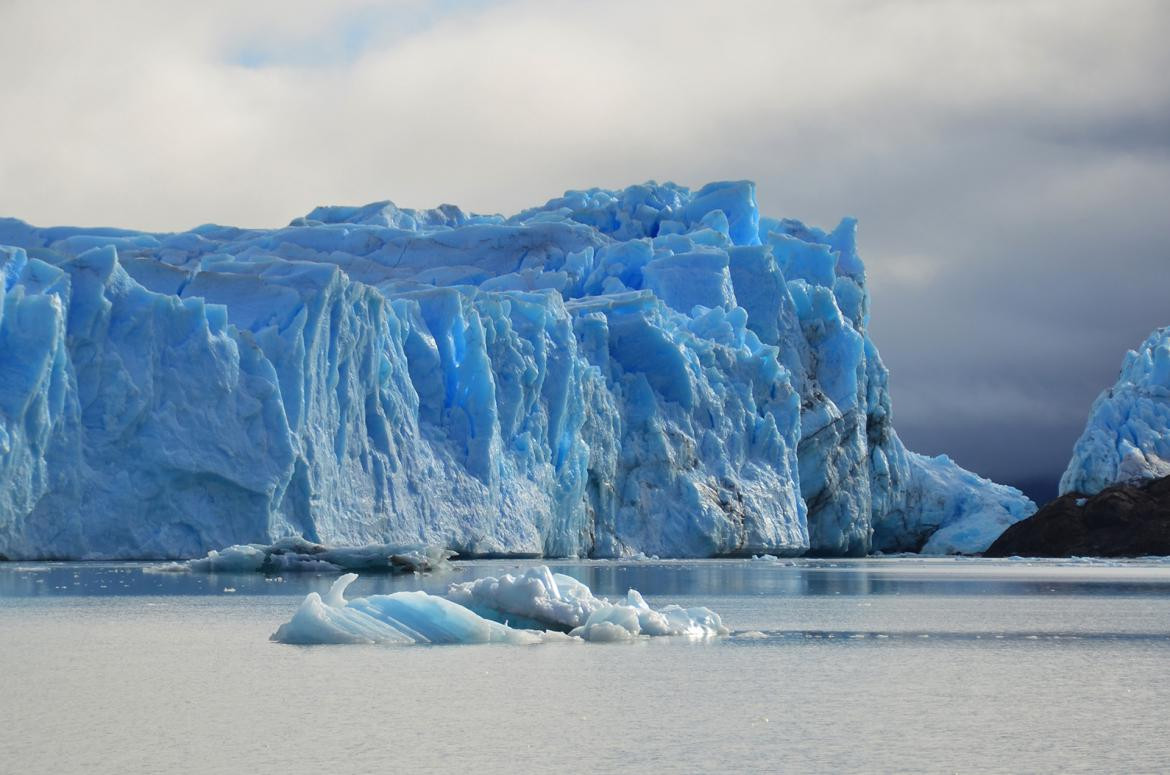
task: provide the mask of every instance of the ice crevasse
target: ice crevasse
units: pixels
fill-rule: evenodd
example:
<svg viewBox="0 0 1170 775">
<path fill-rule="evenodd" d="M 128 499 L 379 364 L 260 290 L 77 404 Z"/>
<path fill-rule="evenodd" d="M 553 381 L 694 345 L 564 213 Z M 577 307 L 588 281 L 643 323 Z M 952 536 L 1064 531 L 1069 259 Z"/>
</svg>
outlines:
<svg viewBox="0 0 1170 775">
<path fill-rule="evenodd" d="M 12 558 L 187 558 L 233 544 L 269 544 L 294 537 L 331 546 L 441 544 L 466 555 L 699 557 L 751 553 L 857 555 L 873 551 L 976 552 L 1035 507 L 1020 492 L 971 475 L 945 457 L 926 458 L 905 450 L 892 425 L 887 373 L 867 332 L 869 300 L 851 218 L 829 231 L 760 215 L 750 182 L 721 182 L 694 191 L 668 183 L 573 192 L 510 217 L 468 214 L 453 206 L 411 211 L 385 201 L 361 207 L 321 207 L 277 230 L 205 225 L 182 233 L 148 233 L 108 228 L 38 227 L 0 218 L 0 554 Z"/>
</svg>

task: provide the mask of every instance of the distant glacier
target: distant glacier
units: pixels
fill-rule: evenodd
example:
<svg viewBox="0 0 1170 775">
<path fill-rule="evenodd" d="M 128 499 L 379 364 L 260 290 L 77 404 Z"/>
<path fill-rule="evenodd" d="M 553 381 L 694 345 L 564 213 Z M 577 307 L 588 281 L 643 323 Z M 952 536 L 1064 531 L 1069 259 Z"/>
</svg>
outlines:
<svg viewBox="0 0 1170 775">
<path fill-rule="evenodd" d="M 966 472 L 944 456 L 930 459 L 905 450 L 892 425 L 887 373 L 867 332 L 869 297 L 851 218 L 829 231 L 760 216 L 752 182 L 720 182 L 693 191 L 670 183 L 575 191 L 510 217 L 467 214 L 452 205 L 416 212 L 384 201 L 361 207 L 323 207 L 272 231 L 207 225 L 177 234 L 102 228 L 37 228 L 14 219 L 0 223 L 0 451 L 0 554 L 10 558 L 187 558 L 230 544 L 269 543 L 294 536 L 330 545 L 441 544 L 467 555 L 699 557 L 750 553 L 860 555 L 875 551 L 974 552 L 1036 508 L 1022 493 Z"/>
<path fill-rule="evenodd" d="M 1076 443 L 1071 460 L 1060 482 L 1060 493 L 1095 494 L 1114 484 L 1136 482 L 1170 476 L 1170 326 L 1153 331 L 1140 346 L 1125 355 L 1117 383 L 1101 393 L 1092 406 L 1085 430 Z"/>
</svg>

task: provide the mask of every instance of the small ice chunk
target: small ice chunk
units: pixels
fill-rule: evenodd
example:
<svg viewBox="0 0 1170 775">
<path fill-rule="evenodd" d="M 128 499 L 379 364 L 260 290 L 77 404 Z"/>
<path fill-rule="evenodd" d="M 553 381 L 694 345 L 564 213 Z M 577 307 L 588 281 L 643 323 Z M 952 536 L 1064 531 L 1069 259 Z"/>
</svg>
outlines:
<svg viewBox="0 0 1170 775">
<path fill-rule="evenodd" d="M 552 573 L 545 565 L 527 569 L 519 576 L 505 574 L 498 578 L 488 577 L 471 582 L 452 584 L 448 590 L 448 598 L 467 606 L 487 617 L 500 621 L 515 617 L 530 620 L 538 626 L 570 632 L 587 640 L 619 640 L 613 626 L 622 628 L 627 633 L 621 638 L 630 638 L 640 635 L 656 636 L 679 635 L 698 637 L 728 634 L 719 616 L 705 608 L 684 609 L 674 605 L 658 610 L 651 608 L 637 590 L 628 590 L 624 605 L 594 595 L 587 586 L 569 576 Z"/>
<path fill-rule="evenodd" d="M 487 577 L 468 582 L 452 584 L 447 590 L 448 599 L 479 611 L 485 615 L 503 621 L 509 614 L 533 620 L 544 627 L 566 631 L 582 625 L 594 611 L 606 604 L 602 599 L 596 598 L 588 587 L 570 576 L 553 573 L 546 565 L 526 569 L 521 575 L 504 574 L 499 577 Z"/>
<path fill-rule="evenodd" d="M 141 572 L 149 574 L 157 573 L 161 574 L 170 573 L 185 573 L 191 570 L 189 566 L 186 562 L 172 562 L 159 565 L 150 565 L 143 568 Z"/>
<path fill-rule="evenodd" d="M 260 570 L 265 560 L 266 555 L 262 548 L 252 545 L 234 545 L 219 551 L 211 550 L 205 558 L 188 561 L 187 566 L 192 571 L 213 573 L 220 572 L 256 572 Z"/>
</svg>

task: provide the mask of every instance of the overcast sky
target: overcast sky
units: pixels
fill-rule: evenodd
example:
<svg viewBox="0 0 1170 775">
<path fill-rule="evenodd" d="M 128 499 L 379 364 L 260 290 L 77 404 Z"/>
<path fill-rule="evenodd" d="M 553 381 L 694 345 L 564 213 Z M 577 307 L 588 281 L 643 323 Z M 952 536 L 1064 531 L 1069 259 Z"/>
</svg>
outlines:
<svg viewBox="0 0 1170 775">
<path fill-rule="evenodd" d="M 453 0 L 196 2 L 92 2 L 0 0 L 0 213 L 40 224 L 114 225 L 172 231 L 208 222 L 274 227 L 322 203 L 358 203 L 387 198 L 419 208 L 450 201 L 471 210 L 509 213 L 575 188 L 668 179 L 695 187 L 711 179 L 754 178 L 764 212 L 830 227 L 843 215 L 857 215 L 873 296 L 872 333 L 892 374 L 895 423 L 912 449 L 950 455 L 976 471 L 1007 482 L 1048 481 L 1053 488 L 1095 395 L 1114 380 L 1124 352 L 1170 318 L 1170 4 L 1156 0 L 780 2 L 458 2 Z"/>
</svg>

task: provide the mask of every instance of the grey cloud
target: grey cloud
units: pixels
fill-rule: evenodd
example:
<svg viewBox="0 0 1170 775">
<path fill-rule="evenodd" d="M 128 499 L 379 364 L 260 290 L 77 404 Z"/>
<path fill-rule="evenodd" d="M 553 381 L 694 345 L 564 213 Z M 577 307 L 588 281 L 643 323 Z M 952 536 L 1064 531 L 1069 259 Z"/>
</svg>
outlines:
<svg viewBox="0 0 1170 775">
<path fill-rule="evenodd" d="M 1000 479 L 1056 479 L 1095 395 L 1114 379 L 1124 351 L 1170 318 L 1165 289 L 1170 251 L 1170 80 L 1170 49 L 1164 45 L 1170 6 L 1155 0 L 1052 2 L 740 2 L 517 2 L 499 3 L 367 2 L 53 3 L 16 0 L 0 6 L 0 26 L 21 31 L 1 49 L 0 212 L 40 223 L 104 223 L 164 230 L 210 221 L 273 226 L 320 204 L 392 198 L 406 206 L 431 206 L 447 200 L 478 211 L 512 211 L 578 186 L 619 186 L 653 177 L 694 185 L 716 178 L 755 178 L 764 210 L 831 227 L 843 214 L 857 215 L 874 298 L 872 332 L 891 371 L 896 423 L 912 448 L 952 454 L 959 462 Z M 354 23 L 369 25 L 351 41 Z"/>
</svg>

